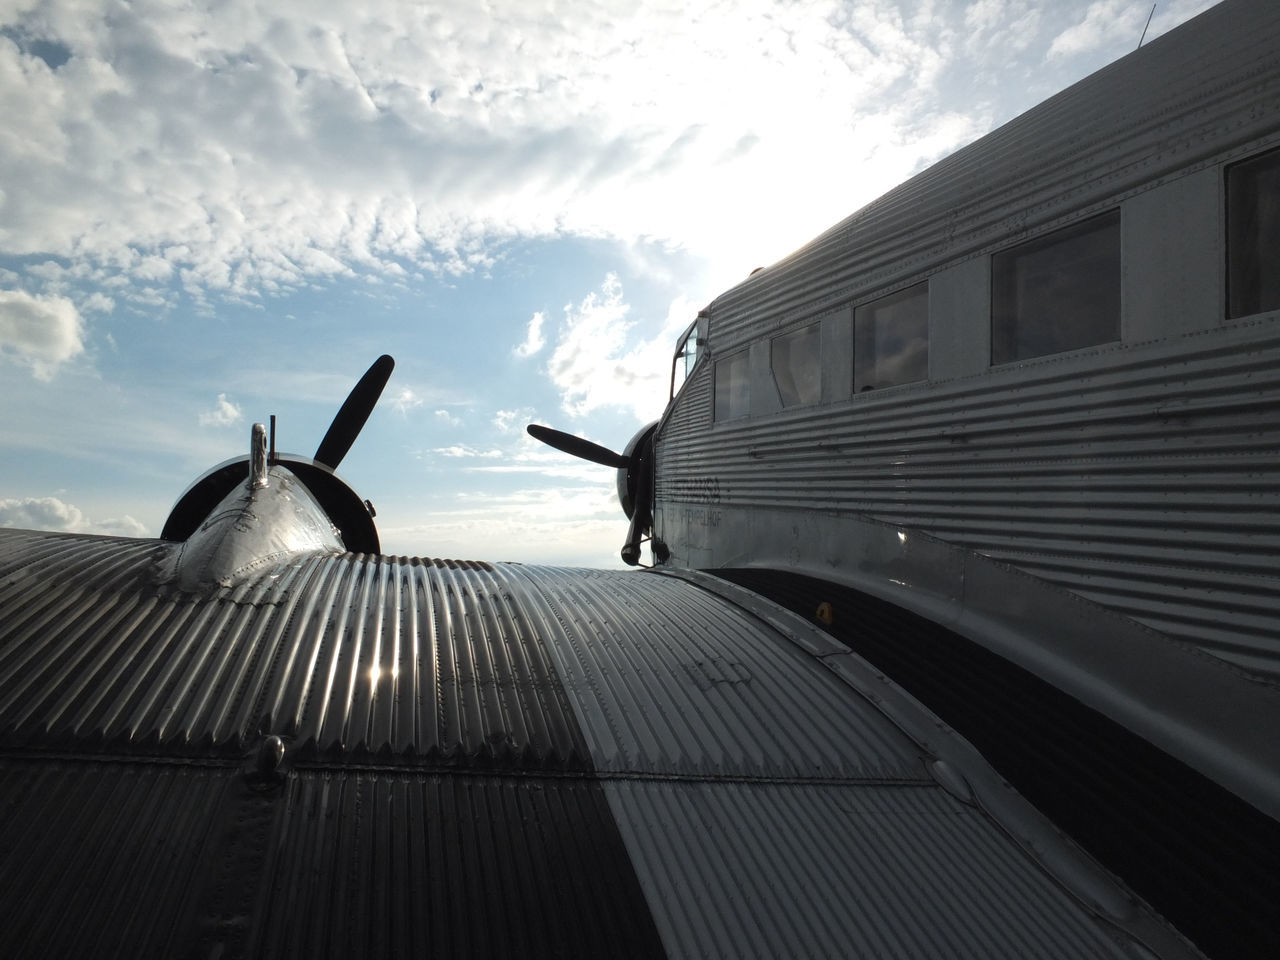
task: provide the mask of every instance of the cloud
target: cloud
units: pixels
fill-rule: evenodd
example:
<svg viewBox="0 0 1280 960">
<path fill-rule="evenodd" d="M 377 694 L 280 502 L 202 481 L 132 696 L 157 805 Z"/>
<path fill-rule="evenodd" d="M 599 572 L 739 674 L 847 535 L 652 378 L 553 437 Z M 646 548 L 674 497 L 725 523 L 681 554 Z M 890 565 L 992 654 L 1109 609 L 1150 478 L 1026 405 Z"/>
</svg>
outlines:
<svg viewBox="0 0 1280 960">
<path fill-rule="evenodd" d="M 514 349 L 516 356 L 527 358 L 539 352 L 545 344 L 545 339 L 542 331 L 545 318 L 543 313 L 540 311 L 533 314 L 528 324 L 525 340 Z"/>
<path fill-rule="evenodd" d="M 507 433 L 518 430 L 523 433 L 525 425 L 533 420 L 534 413 L 533 408 L 523 408 L 506 410 L 500 409 L 495 412 L 491 422 L 500 432 Z"/>
<path fill-rule="evenodd" d="M 1013 110 L 988 104 L 1030 95 L 1024 77 L 1046 77 L 1045 50 L 1057 61 L 1123 37 L 1117 55 L 1135 45 L 1146 9 L 1130 0 L 1044 5 L 1025 0 L 903 5 L 894 0 L 755 0 L 587 6 L 572 0 L 431 5 L 385 0 L 327 6 L 322 20 L 305 3 L 279 2 L 268 11 L 250 1 L 121 4 L 105 0 L 46 0 L 0 13 L 0 206 L 0 253 L 60 258 L 80 283 L 119 284 L 116 300 L 169 309 L 179 289 L 196 300 L 253 301 L 329 278 L 457 274 L 492 266 L 497 247 L 513 238 L 587 237 L 681 248 L 707 261 L 713 290 L 779 257 Z M 1176 0 L 1160 6 L 1151 37 L 1205 7 L 1212 0 Z"/>
<path fill-rule="evenodd" d="M 401 387 L 391 399 L 392 406 L 402 415 L 407 415 L 408 411 L 421 406 L 425 403 L 424 399 L 416 394 L 411 388 Z"/>
<path fill-rule="evenodd" d="M 920 156 L 906 136 L 920 104 L 936 92 L 954 12 L 904 18 L 895 1 L 801 0 L 782 9 L 767 0 L 635 5 L 624 10 L 553 0 L 535 9 L 514 0 L 430 7 L 387 0 L 333 6 L 320 21 L 306 5 L 280 3 L 267 12 L 245 0 L 220 3 L 122 5 L 102 0 L 52 0 L 4 15 L 7 34 L 0 37 L 0 183 L 6 184 L 0 252 L 64 258 L 98 284 L 119 277 L 149 305 L 172 305 L 171 283 L 195 297 L 253 298 L 360 271 L 395 277 L 420 269 L 446 276 L 493 264 L 493 245 L 513 237 L 586 236 L 671 243 L 732 264 L 736 275 L 782 254 L 909 172 Z M 848 174 L 873 150 L 892 155 L 891 172 Z M 869 144 L 858 134 L 858 119 L 882 116 L 888 140 Z M 70 53 L 52 70 L 48 48 Z"/>
<path fill-rule="evenodd" d="M 28 529 L 134 537 L 145 537 L 149 533 L 144 525 L 127 514 L 117 519 L 93 521 L 86 517 L 80 509 L 55 497 L 37 497 L 39 498 L 0 499 L 0 526 Z"/>
<path fill-rule="evenodd" d="M 50 380 L 59 366 L 83 352 L 84 327 L 79 312 L 70 300 L 59 296 L 35 297 L 21 290 L 0 291 L 0 353 L 30 368 L 37 379 Z"/>
<path fill-rule="evenodd" d="M 1172 0 L 1160 3 L 1153 14 L 1151 6 L 1122 0 L 1095 0 L 1088 5 L 1083 14 L 1072 17 L 1073 22 L 1053 35 L 1046 55 L 1049 60 L 1061 60 L 1112 50 L 1118 55 L 1133 51 L 1142 37 L 1146 44 L 1169 30 L 1215 5 L 1220 0 Z"/>
<path fill-rule="evenodd" d="M 219 393 L 214 408 L 208 411 L 200 413 L 198 419 L 201 426 L 225 427 L 234 425 L 243 419 L 241 407 L 228 399 L 226 393 Z"/>
<path fill-rule="evenodd" d="M 86 312 L 94 312 L 111 313 L 115 307 L 115 301 L 110 297 L 98 292 L 94 292 L 83 301 L 82 306 L 82 310 Z"/>
<path fill-rule="evenodd" d="M 446 427 L 455 428 L 462 425 L 461 419 L 452 415 L 448 410 L 442 409 L 438 409 L 434 411 L 434 417 L 438 423 Z"/>
<path fill-rule="evenodd" d="M 452 458 L 498 458 L 504 456 L 503 451 L 496 449 L 483 450 L 465 445 L 452 445 L 447 447 L 433 449 L 433 453 L 442 456 Z"/>
<path fill-rule="evenodd" d="M 1069 57 L 1089 52 L 1110 42 L 1117 36 L 1135 36 L 1135 42 L 1147 13 L 1129 0 L 1099 0 L 1090 4 L 1081 20 L 1057 35 L 1050 45 L 1048 53 L 1049 58 Z"/>
<path fill-rule="evenodd" d="M 627 528 L 610 479 L 548 489 L 524 488 L 500 494 L 473 493 L 456 495 L 450 506 L 424 513 L 411 524 L 379 526 L 382 543 L 391 552 L 425 554 L 438 557 L 462 557 L 587 567 L 623 567 L 618 554 Z"/>
<path fill-rule="evenodd" d="M 599 291 L 587 294 L 580 303 L 565 306 L 564 318 L 557 332 L 556 345 L 546 365 L 547 375 L 560 392 L 562 408 L 572 416 L 582 416 L 604 406 L 630 409 L 640 421 L 653 416 L 655 398 L 661 398 L 669 385 L 672 357 L 678 336 L 696 316 L 696 308 L 682 297 L 672 302 L 665 323 L 652 338 L 636 341 L 631 335 L 638 323 L 627 318 L 631 308 L 624 300 L 622 286 L 616 274 L 607 274 Z"/>
</svg>

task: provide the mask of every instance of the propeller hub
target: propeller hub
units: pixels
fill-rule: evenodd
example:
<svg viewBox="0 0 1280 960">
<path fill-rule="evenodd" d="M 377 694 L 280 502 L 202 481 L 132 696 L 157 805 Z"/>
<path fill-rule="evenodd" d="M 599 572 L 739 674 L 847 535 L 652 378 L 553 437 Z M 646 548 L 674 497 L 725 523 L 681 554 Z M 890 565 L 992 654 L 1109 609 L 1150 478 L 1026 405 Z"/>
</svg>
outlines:
<svg viewBox="0 0 1280 960">
<path fill-rule="evenodd" d="M 617 470 L 617 492 L 619 501 L 624 513 L 629 520 L 635 515 L 640 469 L 653 470 L 652 437 L 657 425 L 657 420 L 644 427 L 635 434 L 626 446 L 624 456 L 628 465 Z M 649 504 L 650 512 L 653 504 Z"/>
</svg>

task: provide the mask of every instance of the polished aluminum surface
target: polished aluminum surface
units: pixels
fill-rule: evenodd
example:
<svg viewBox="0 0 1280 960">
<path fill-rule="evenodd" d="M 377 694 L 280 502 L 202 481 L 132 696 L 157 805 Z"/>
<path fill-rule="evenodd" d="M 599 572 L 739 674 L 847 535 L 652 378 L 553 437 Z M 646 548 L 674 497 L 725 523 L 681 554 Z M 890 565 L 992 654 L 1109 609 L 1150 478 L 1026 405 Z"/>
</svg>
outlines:
<svg viewBox="0 0 1280 960">
<path fill-rule="evenodd" d="M 489 565 L 344 554 L 307 553 L 267 559 L 231 585 L 188 592 L 167 572 L 186 545 L 147 541 L 94 539 L 0 530 L 0 728 L 21 741 L 74 743 L 85 737 L 122 749 L 200 742 L 216 753 L 238 750 L 266 725 L 304 753 L 327 756 L 381 753 L 579 768 L 585 760 L 544 646 Z"/>
<path fill-rule="evenodd" d="M 118 864 L 101 864 L 100 883 L 121 883 L 120 870 L 147 857 L 144 831 L 114 822 L 156 823 L 157 852 L 180 845 L 155 881 L 174 891 L 176 913 L 143 918 L 118 940 L 152 956 L 196 940 L 236 955 L 344 955 L 356 944 L 500 955 L 525 942 L 535 954 L 578 955 L 666 955 L 826 954 L 855 941 L 868 956 L 905 949 L 1018 957 L 1040 936 L 1060 955 L 1120 955 L 1138 941 L 1166 957 L 1196 956 L 1194 950 L 1081 855 L 926 710 L 809 624 L 763 601 L 742 605 L 704 584 L 665 575 L 357 555 L 304 554 L 263 564 L 232 585 L 186 593 L 165 575 L 178 544 L 1 530 L 0 543 L 0 759 L 6 784 L 24 798 L 40 777 L 68 778 L 67 797 L 112 796 L 87 827 L 70 799 L 48 809 L 51 837 L 30 836 L 36 805 L 1 827 L 24 838 L 0 843 L 11 888 L 40 883 L 50 893 L 22 921 L 24 944 L 69 909 L 81 917 L 65 942 L 87 945 L 118 903 L 52 880 L 90 845 L 118 835 Z M 855 909 L 832 910 L 831 890 L 867 892 Z M 209 788 L 172 792 L 191 769 Z M 141 881 L 125 883 L 121 897 L 145 895 Z M 754 926 L 727 936 L 736 918 L 750 917 Z M 54 842 L 69 827 L 83 840 Z"/>
<path fill-rule="evenodd" d="M 849 696 L 846 688 L 754 616 L 678 579 L 653 576 L 629 577 L 613 572 L 498 565 L 497 572 L 515 592 L 532 587 L 540 601 L 542 622 L 557 670 L 588 738 L 596 770 L 618 773 L 916 781 L 927 778 L 919 751 L 869 703 Z"/>
<path fill-rule="evenodd" d="M 265 467 L 265 435 L 256 430 L 254 439 L 262 441 L 260 462 L 252 459 L 250 476 L 227 493 L 202 524 L 174 551 L 166 576 L 184 592 L 200 592 L 230 587 L 249 578 L 260 568 L 283 560 L 311 554 L 332 555 L 345 550 L 335 527 L 310 492 L 291 471 L 281 466 Z M 264 470 L 259 478 L 252 473 L 260 466 Z"/>
<path fill-rule="evenodd" d="M 1076 920 L 1077 902 L 1011 846 L 996 842 L 999 829 L 980 810 L 957 803 L 942 790 L 906 786 L 854 789 L 820 785 L 612 782 L 606 788 L 646 891 L 657 904 L 654 911 L 670 956 L 786 957 L 800 954 L 795 945 L 806 944 L 805 955 L 829 957 L 984 957 L 1010 955 L 1041 958 L 1134 957 L 1126 944 L 1115 939 L 1104 923 L 1083 929 Z"/>
<path fill-rule="evenodd" d="M 262 487 L 267 485 L 269 459 L 267 434 L 265 425 L 258 423 L 252 425 L 251 438 L 249 486 L 254 487 Z"/>
</svg>

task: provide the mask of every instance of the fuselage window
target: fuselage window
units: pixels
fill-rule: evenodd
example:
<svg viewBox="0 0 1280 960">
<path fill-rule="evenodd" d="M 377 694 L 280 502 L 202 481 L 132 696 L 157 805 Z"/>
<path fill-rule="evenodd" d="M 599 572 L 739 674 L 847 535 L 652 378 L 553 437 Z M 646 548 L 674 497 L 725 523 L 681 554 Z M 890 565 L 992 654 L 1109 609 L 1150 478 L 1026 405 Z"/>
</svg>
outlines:
<svg viewBox="0 0 1280 960">
<path fill-rule="evenodd" d="M 817 404 L 821 398 L 820 327 L 816 323 L 799 330 L 773 339 L 771 343 L 770 358 L 772 374 L 784 407 Z"/>
<path fill-rule="evenodd" d="M 1120 212 L 1112 211 L 992 256 L 992 362 L 997 364 L 1062 352 L 1119 340 L 1121 299 L 1120 239 Z"/>
<path fill-rule="evenodd" d="M 1280 308 L 1280 149 L 1267 153 L 1227 168 L 1227 260 L 1229 317 L 1240 317 Z"/>
<path fill-rule="evenodd" d="M 747 351 L 743 351 L 715 362 L 715 390 L 714 419 L 725 420 L 746 416 L 749 411 L 749 368 Z"/>
<path fill-rule="evenodd" d="M 922 380 L 928 377 L 928 282 L 926 281 L 856 308 L 854 314 L 854 393 Z"/>
</svg>

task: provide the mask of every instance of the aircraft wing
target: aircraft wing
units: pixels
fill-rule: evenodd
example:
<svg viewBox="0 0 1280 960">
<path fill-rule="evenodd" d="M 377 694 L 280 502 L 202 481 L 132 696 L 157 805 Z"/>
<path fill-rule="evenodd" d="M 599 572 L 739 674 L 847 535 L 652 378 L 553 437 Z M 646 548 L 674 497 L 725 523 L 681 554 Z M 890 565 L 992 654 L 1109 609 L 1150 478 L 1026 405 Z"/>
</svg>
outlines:
<svg viewBox="0 0 1280 960">
<path fill-rule="evenodd" d="M 754 593 L 707 575 L 585 570 L 325 552 L 266 561 L 233 584 L 189 591 L 171 574 L 180 543 L 0 530 L 0 934 L 7 956 L 470 956 L 1196 957 L 1197 949 L 1012 790 L 972 746 L 843 642 Z"/>
</svg>

